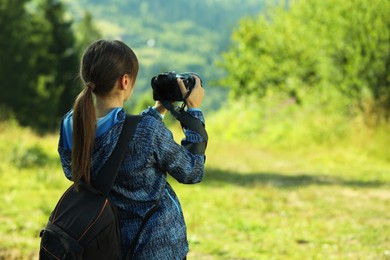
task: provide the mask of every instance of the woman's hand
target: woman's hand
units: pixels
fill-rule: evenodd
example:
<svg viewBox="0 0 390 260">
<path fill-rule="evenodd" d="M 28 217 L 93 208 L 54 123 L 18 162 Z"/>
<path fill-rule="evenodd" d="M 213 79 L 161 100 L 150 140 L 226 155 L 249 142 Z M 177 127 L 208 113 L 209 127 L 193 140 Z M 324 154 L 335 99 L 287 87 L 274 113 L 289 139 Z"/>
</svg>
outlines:
<svg viewBox="0 0 390 260">
<path fill-rule="evenodd" d="M 204 94 L 204 90 L 202 86 L 201 87 L 201 82 L 200 78 L 194 75 L 192 76 L 196 79 L 195 86 L 194 86 L 190 94 L 191 95 L 187 97 L 186 101 L 188 108 L 200 108 L 203 100 Z M 154 108 L 162 115 L 166 114 L 167 110 L 164 106 L 161 101 L 156 101 Z M 177 81 L 183 96 L 184 97 L 187 95 L 188 91 L 185 86 L 182 80 L 183 79 L 178 78 Z"/>
<path fill-rule="evenodd" d="M 186 101 L 188 108 L 200 108 L 203 100 L 204 94 L 204 90 L 202 86 L 201 87 L 201 82 L 200 78 L 194 75 L 193 76 L 196 81 L 195 85 L 191 91 L 190 95 L 189 96 L 186 100 Z M 177 81 L 183 96 L 184 97 L 187 95 L 188 91 L 185 86 L 182 80 L 183 79 L 178 78 Z"/>
</svg>

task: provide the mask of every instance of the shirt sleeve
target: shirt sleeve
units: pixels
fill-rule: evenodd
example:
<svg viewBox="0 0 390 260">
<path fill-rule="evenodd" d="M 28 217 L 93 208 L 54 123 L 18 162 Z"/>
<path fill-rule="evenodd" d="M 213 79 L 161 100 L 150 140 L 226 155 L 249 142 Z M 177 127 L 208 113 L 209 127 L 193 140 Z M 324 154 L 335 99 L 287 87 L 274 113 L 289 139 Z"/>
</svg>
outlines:
<svg viewBox="0 0 390 260">
<path fill-rule="evenodd" d="M 187 150 L 183 146 L 176 143 L 170 130 L 165 125 L 158 114 L 158 112 L 153 109 L 150 108 L 141 114 L 153 116 L 155 119 L 152 127 L 153 133 L 151 142 L 153 157 L 157 166 L 161 169 L 167 172 L 179 182 L 189 184 L 201 182 L 204 172 L 205 155 L 197 155 L 193 154 Z M 182 142 L 202 142 L 203 138 L 198 134 L 189 130 L 184 130 L 185 136 Z M 200 111 L 194 111 L 190 113 L 198 113 L 194 116 L 204 117 Z"/>
</svg>

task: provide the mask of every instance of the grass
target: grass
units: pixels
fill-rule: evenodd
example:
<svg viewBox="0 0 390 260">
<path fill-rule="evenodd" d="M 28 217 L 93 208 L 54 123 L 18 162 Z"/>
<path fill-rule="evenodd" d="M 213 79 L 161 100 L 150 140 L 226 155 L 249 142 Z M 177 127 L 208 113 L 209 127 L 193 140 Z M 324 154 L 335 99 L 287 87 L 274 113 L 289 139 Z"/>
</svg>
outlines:
<svg viewBox="0 0 390 260">
<path fill-rule="evenodd" d="M 388 210 L 390 203 L 390 168 L 388 163 L 373 165 L 364 160 L 344 159 L 341 163 L 331 159 L 326 153 L 306 155 L 271 151 L 266 152 L 255 145 L 234 143 L 225 143 L 221 142 L 216 145 L 211 145 L 209 151 L 208 165 L 203 185 L 196 188 L 175 186 L 182 201 L 189 229 L 192 252 L 193 259 L 389 259 L 390 241 L 390 214 Z"/>
<path fill-rule="evenodd" d="M 180 199 L 186 219 L 190 249 L 189 259 L 390 259 L 390 161 L 378 158 L 344 146 L 319 146 L 314 149 L 284 149 L 261 146 L 259 141 L 240 141 L 217 137 L 216 132 L 211 132 L 204 181 L 197 185 L 182 185 L 171 179 L 170 180 Z M 0 123 L 0 193 L 3 198 L 0 202 L 0 259 L 36 259 L 39 245 L 39 232 L 44 225 L 56 201 L 69 184 L 63 176 L 56 152 L 57 135 L 41 137 L 12 123 Z"/>
</svg>

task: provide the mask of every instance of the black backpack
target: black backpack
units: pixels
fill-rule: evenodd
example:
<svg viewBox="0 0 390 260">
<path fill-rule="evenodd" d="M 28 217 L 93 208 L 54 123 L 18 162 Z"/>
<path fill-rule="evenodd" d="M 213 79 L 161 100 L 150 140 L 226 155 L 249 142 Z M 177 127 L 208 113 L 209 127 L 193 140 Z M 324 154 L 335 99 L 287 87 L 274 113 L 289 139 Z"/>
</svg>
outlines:
<svg viewBox="0 0 390 260">
<path fill-rule="evenodd" d="M 101 169 L 95 182 L 91 185 L 81 182 L 77 191 L 74 185 L 70 186 L 62 196 L 58 202 L 50 217 L 45 229 L 40 232 L 41 239 L 39 259 L 121 259 L 121 242 L 118 213 L 116 207 L 108 200 L 108 195 L 112 187 L 129 143 L 133 135 L 134 130 L 141 116 L 133 116 L 127 115 L 125 122 L 116 146 L 105 165 Z M 130 251 L 134 249 L 137 238 L 134 238 Z M 132 251 L 128 255 L 132 257 Z M 141 228 L 137 235 L 138 238 Z M 151 215 L 152 211 L 147 213 Z"/>
</svg>

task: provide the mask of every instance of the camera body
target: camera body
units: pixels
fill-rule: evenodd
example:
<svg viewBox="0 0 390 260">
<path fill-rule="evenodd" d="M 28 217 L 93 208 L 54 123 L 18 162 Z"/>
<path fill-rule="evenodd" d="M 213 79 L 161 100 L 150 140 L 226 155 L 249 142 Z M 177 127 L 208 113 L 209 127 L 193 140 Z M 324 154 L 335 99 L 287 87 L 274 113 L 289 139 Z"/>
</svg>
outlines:
<svg viewBox="0 0 390 260">
<path fill-rule="evenodd" d="M 179 101 L 184 101 L 180 88 L 177 82 L 177 78 L 182 79 L 185 86 L 187 90 L 191 91 L 195 85 L 196 81 L 194 75 L 199 76 L 195 73 L 190 72 L 180 73 L 175 73 L 174 71 L 165 72 L 160 74 L 156 76 L 151 79 L 151 86 L 153 90 L 153 99 L 157 101 L 168 101 L 172 102 Z"/>
</svg>

